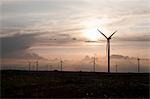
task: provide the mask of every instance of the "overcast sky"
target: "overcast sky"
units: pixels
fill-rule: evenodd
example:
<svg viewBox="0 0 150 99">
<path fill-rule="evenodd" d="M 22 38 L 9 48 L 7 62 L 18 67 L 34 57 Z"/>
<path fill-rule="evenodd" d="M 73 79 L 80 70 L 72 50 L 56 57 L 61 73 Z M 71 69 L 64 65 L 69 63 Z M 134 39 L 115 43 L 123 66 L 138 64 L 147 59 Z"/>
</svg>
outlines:
<svg viewBox="0 0 150 99">
<path fill-rule="evenodd" d="M 150 0 L 1 0 L 1 13 L 0 24 L 1 33 L 0 37 L 2 42 L 2 58 L 8 59 L 21 58 L 31 58 L 32 55 L 28 55 L 34 52 L 34 56 L 41 58 L 51 59 L 53 58 L 62 57 L 68 59 L 72 59 L 81 57 L 85 57 L 87 55 L 91 56 L 97 53 L 98 57 L 106 55 L 106 43 L 105 38 L 95 29 L 99 28 L 102 32 L 108 36 L 117 29 L 119 31 L 112 37 L 111 48 L 111 53 L 121 55 L 133 57 L 149 58 L 150 56 L 149 52 L 150 30 Z M 94 40 L 96 42 L 89 42 Z"/>
</svg>

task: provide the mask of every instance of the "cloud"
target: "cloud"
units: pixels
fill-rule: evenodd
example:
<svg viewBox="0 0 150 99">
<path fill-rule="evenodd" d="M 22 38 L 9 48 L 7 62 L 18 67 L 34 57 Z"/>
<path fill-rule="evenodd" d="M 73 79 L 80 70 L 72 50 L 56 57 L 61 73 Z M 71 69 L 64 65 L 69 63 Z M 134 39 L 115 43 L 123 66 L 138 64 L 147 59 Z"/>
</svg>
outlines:
<svg viewBox="0 0 150 99">
<path fill-rule="evenodd" d="M 20 59 L 19 58 L 23 59 L 30 58 L 35 58 L 44 59 L 41 57 L 37 54 L 33 53 L 29 53 L 28 49 L 36 42 L 36 38 L 37 34 L 15 34 L 12 36 L 6 37 L 2 37 L 1 40 L 1 58 L 16 58 Z"/>
<path fill-rule="evenodd" d="M 97 27 L 96 25 L 104 25 L 104 31 L 106 27 L 109 31 L 109 26 L 116 26 L 119 31 L 115 35 L 112 40 L 123 41 L 149 41 L 149 37 L 143 35 L 149 31 L 149 23 L 148 19 L 150 14 L 149 13 L 149 8 L 147 0 L 143 1 L 139 0 L 116 0 L 118 1 L 111 0 L 107 1 L 103 0 L 95 0 L 94 2 L 89 0 L 61 0 L 3 0 L 2 13 L 2 19 L 0 19 L 0 23 L 2 23 L 2 28 L 8 28 L 2 32 L 3 37 L 5 37 L 5 42 L 10 42 L 9 47 L 11 51 L 4 50 L 2 51 L 8 54 L 9 57 L 11 56 L 8 53 L 14 53 L 13 57 L 16 53 L 26 53 L 32 45 L 33 49 L 35 45 L 43 49 L 40 53 L 43 53 L 44 47 L 42 45 L 47 47 L 52 46 L 72 46 L 81 45 L 79 46 L 86 45 L 98 45 L 99 42 L 91 41 L 82 36 L 83 30 L 90 28 Z M 13 41 L 11 37 L 15 34 L 22 29 L 22 33 L 24 36 L 17 37 L 13 37 L 14 39 L 18 39 Z M 28 32 L 41 33 L 40 35 L 33 35 L 26 37 Z M 16 41 L 17 42 L 22 42 L 22 44 L 15 44 L 11 44 Z M 138 48 L 146 48 L 141 45 L 138 45 Z M 132 51 L 130 46 L 126 48 Z M 17 49 L 15 49 L 10 45 L 12 45 Z M 30 29 L 32 31 L 26 31 Z M 137 34 L 137 37 L 133 36 Z M 10 38 L 6 37 L 10 35 Z M 21 40 L 18 38 L 24 38 Z M 3 56 L 7 56 L 4 53 Z M 116 30 L 115 28 L 111 31 Z M 23 40 L 26 38 L 27 40 Z M 102 42 L 106 42 L 105 40 Z M 18 52 L 16 50 L 19 49 Z M 49 53 L 52 51 L 48 51 Z"/>
<path fill-rule="evenodd" d="M 114 37 L 116 40 L 121 41 L 150 41 L 150 36 L 148 35 L 144 35 L 142 36 L 137 36 L 123 37 Z"/>
<path fill-rule="evenodd" d="M 46 59 L 42 57 L 35 53 L 28 53 L 24 54 L 21 58 L 28 59 L 42 59 L 46 60 Z"/>
<path fill-rule="evenodd" d="M 122 55 L 116 54 L 112 54 L 111 57 L 113 59 L 128 59 L 137 60 L 138 58 L 139 57 L 131 57 Z M 149 62 L 149 58 L 140 58 L 142 60 L 148 60 Z"/>
<path fill-rule="evenodd" d="M 114 54 L 110 56 L 112 57 L 110 58 L 115 59 L 129 59 L 129 56 L 126 56 Z"/>
<path fill-rule="evenodd" d="M 135 33 L 143 30 L 147 32 L 150 29 L 146 29 L 146 28 L 149 24 L 147 20 L 145 20 L 149 18 L 150 9 L 146 0 L 144 2 L 140 0 L 116 0 L 118 1 L 109 0 L 109 4 L 107 1 L 103 0 L 95 0 L 94 2 L 89 0 L 82 0 L 84 1 L 78 0 L 74 1 L 74 0 L 25 0 L 13 0 L 12 1 L 17 1 L 12 5 L 7 4 L 3 6 L 2 12 L 5 12 L 1 15 L 5 16 L 5 15 L 9 17 L 8 19 L 4 20 L 5 18 L 2 19 L 3 26 L 14 27 L 12 26 L 17 27 L 19 26 L 20 28 L 25 27 L 29 27 L 33 28 L 35 24 L 36 25 L 37 25 L 36 29 L 47 29 L 47 31 L 52 30 L 52 31 L 56 30 L 57 34 L 59 32 L 67 33 L 70 34 L 74 32 L 79 33 L 79 31 L 85 29 L 85 28 L 82 23 L 82 22 L 87 21 L 90 19 L 92 19 L 96 18 L 100 22 L 97 24 L 105 24 L 108 26 L 113 26 L 117 25 L 117 28 L 122 31 L 119 31 L 123 33 L 123 37 L 126 31 L 127 32 L 129 36 L 130 35 L 132 31 L 134 35 Z M 141 23 L 148 23 L 147 24 L 146 26 Z M 144 26 L 141 28 L 135 26 L 137 26 Z M 135 23 L 139 21 L 140 24 Z M 11 0 L 6 0 L 7 3 L 7 1 L 11 1 Z M 130 28 L 134 28 L 132 29 L 130 31 Z M 90 4 L 90 9 L 89 7 Z M 70 28 L 73 27 L 75 28 Z"/>
<path fill-rule="evenodd" d="M 51 32 L 46 33 L 48 34 L 43 35 L 43 34 L 38 37 L 36 38 L 38 38 L 35 44 L 36 46 L 40 46 L 38 45 L 43 46 L 41 45 L 46 46 L 71 46 L 75 45 L 73 46 L 80 45 L 82 44 L 80 43 L 84 43 L 85 39 L 81 37 L 78 37 L 78 34 L 77 36 L 67 33 L 53 32 L 49 31 Z"/>
</svg>

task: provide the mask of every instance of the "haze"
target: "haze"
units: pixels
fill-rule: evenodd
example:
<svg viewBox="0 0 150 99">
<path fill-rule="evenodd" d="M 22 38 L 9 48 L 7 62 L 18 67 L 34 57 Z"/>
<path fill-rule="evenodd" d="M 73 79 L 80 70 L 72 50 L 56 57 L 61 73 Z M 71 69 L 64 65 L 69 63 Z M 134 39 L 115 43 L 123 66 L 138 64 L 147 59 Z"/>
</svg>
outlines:
<svg viewBox="0 0 150 99">
<path fill-rule="evenodd" d="M 18 68 L 26 68 L 27 62 L 29 60 L 40 60 L 41 70 L 47 64 L 53 64 L 55 68 L 53 69 L 58 69 L 56 65 L 61 57 L 65 62 L 65 70 L 82 70 L 91 71 L 91 61 L 95 53 L 97 57 L 97 71 L 107 71 L 106 57 L 106 41 L 104 37 L 97 31 L 97 28 L 108 36 L 117 29 L 118 31 L 114 36 L 111 41 L 111 55 L 116 57 L 112 57 L 111 67 L 113 71 L 113 66 L 117 63 L 120 67 L 120 71 L 131 72 L 136 71 L 137 57 L 144 59 L 141 63 L 143 72 L 149 71 L 149 63 L 148 59 L 150 58 L 149 49 L 150 33 L 150 1 L 148 0 L 1 0 L 1 11 L 0 26 L 1 34 L 0 32 L 1 44 L 1 56 L 2 67 L 6 69 L 6 66 Z M 122 57 L 120 60 L 120 55 Z"/>
</svg>

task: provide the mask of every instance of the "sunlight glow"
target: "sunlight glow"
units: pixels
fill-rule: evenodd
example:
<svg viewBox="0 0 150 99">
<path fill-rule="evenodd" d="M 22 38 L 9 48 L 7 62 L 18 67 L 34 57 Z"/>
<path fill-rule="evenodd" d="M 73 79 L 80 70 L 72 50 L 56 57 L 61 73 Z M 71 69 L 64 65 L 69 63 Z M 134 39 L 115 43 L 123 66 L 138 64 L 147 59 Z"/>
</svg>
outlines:
<svg viewBox="0 0 150 99">
<path fill-rule="evenodd" d="M 89 18 L 91 19 L 86 19 L 86 20 L 82 22 L 82 25 L 86 26 L 84 27 L 86 28 L 82 31 L 83 35 L 87 40 L 92 41 L 97 41 L 103 36 L 101 35 L 100 35 L 97 29 L 99 28 L 103 31 L 102 32 L 104 31 L 106 34 L 109 33 L 107 29 L 106 23 L 109 21 L 105 19 Z"/>
<path fill-rule="evenodd" d="M 94 41 L 98 41 L 99 37 L 98 32 L 96 28 L 91 28 L 93 29 L 88 29 L 84 31 L 84 36 L 89 40 Z"/>
</svg>

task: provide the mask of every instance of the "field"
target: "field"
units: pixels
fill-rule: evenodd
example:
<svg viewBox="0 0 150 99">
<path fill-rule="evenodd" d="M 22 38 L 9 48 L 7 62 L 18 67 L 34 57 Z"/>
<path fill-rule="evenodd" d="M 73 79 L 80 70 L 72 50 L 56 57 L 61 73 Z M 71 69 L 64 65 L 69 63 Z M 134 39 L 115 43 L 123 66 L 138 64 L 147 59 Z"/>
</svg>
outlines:
<svg viewBox="0 0 150 99">
<path fill-rule="evenodd" d="M 61 98 L 149 98 L 149 87 L 150 89 L 149 80 L 149 73 L 109 73 L 89 72 L 69 72 L 49 71 L 27 71 L 7 70 L 2 70 L 1 73 L 1 97 L 4 98 L 30 98 Z"/>
</svg>

